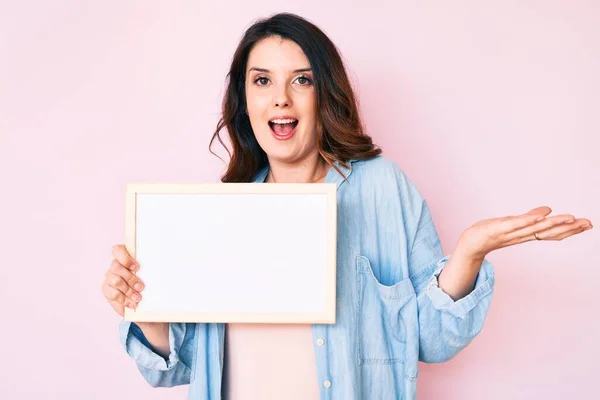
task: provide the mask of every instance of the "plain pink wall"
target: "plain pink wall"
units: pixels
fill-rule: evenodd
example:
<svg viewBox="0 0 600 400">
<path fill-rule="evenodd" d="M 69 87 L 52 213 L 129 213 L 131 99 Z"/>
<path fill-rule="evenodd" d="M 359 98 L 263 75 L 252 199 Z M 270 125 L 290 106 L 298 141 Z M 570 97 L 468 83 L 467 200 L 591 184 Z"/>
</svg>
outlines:
<svg viewBox="0 0 600 400">
<path fill-rule="evenodd" d="M 117 340 L 118 317 L 101 296 L 100 285 L 111 258 L 110 246 L 124 241 L 124 189 L 127 182 L 216 182 L 224 165 L 206 149 L 217 120 L 225 73 L 237 40 L 254 18 L 283 10 L 298 12 L 320 25 L 340 47 L 358 89 L 368 130 L 387 156 L 399 162 L 429 200 L 446 250 L 450 252 L 460 232 L 478 219 L 521 213 L 540 205 L 587 218 L 600 227 L 600 117 L 600 7 L 597 1 L 571 1 L 399 2 L 395 5 L 377 5 L 373 0 L 350 6 L 347 2 L 260 1 L 232 3 L 120 1 L 13 1 L 0 4 L 0 305 L 0 397 L 4 399 L 184 399 L 187 388 L 153 390 L 143 380 Z M 599 228 L 562 242 L 529 243 L 492 253 L 497 273 L 496 293 L 485 329 L 471 346 L 447 364 L 421 366 L 418 399 L 527 399 L 590 398 L 597 389 L 600 353 Z"/>
</svg>

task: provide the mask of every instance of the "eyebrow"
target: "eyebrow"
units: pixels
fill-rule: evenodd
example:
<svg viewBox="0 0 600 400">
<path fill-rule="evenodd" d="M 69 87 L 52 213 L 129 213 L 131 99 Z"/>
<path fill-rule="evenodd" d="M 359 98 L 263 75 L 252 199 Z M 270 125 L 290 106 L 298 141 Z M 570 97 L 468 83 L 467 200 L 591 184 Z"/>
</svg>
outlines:
<svg viewBox="0 0 600 400">
<path fill-rule="evenodd" d="M 248 70 L 250 71 L 255 71 L 264 73 L 268 73 L 270 72 L 268 69 L 256 67 L 253 67 Z M 309 72 L 313 70 L 309 67 L 310 68 L 305 68 L 297 69 L 292 72 L 296 73 L 303 72 Z"/>
</svg>

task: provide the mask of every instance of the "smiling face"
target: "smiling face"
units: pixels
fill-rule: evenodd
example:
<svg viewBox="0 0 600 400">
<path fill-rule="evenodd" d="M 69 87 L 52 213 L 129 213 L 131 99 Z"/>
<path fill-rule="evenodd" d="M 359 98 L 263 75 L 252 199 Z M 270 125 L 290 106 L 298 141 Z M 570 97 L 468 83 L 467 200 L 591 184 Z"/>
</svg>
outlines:
<svg viewBox="0 0 600 400">
<path fill-rule="evenodd" d="M 247 63 L 245 88 L 248 116 L 257 141 L 271 162 L 294 163 L 301 162 L 318 151 L 316 130 L 317 102 L 314 80 L 309 61 L 302 50 L 295 42 L 277 37 L 268 37 L 258 42 L 250 52 Z"/>
</svg>

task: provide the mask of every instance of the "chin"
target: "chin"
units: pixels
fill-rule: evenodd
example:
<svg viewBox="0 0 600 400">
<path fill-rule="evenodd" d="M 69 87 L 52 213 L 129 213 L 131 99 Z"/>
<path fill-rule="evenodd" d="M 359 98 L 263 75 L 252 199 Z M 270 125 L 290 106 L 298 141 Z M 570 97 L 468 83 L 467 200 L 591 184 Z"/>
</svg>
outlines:
<svg viewBox="0 0 600 400">
<path fill-rule="evenodd" d="M 294 152 L 284 149 L 279 148 L 275 149 L 271 148 L 265 151 L 269 159 L 274 160 L 285 163 L 291 163 L 295 161 L 299 158 L 298 152 Z"/>
</svg>

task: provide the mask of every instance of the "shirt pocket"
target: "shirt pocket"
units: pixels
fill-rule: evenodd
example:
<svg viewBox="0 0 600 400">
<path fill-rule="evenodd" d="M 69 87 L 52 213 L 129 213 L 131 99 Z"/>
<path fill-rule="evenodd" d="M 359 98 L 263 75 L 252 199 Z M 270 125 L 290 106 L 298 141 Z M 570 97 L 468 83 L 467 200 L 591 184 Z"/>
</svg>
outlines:
<svg viewBox="0 0 600 400">
<path fill-rule="evenodd" d="M 418 336 L 417 303 L 416 294 L 411 280 L 407 278 L 398 282 L 391 286 L 387 286 L 380 283 L 375 276 L 369 261 L 366 257 L 360 255 L 356 257 L 358 301 L 357 314 L 358 361 L 360 365 L 377 364 L 393 364 L 398 363 L 405 364 L 407 376 L 416 376 L 416 368 L 412 365 L 414 356 L 418 353 Z"/>
</svg>

